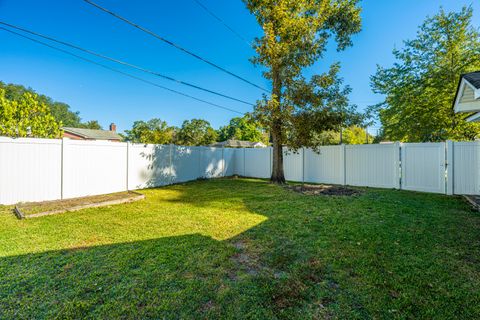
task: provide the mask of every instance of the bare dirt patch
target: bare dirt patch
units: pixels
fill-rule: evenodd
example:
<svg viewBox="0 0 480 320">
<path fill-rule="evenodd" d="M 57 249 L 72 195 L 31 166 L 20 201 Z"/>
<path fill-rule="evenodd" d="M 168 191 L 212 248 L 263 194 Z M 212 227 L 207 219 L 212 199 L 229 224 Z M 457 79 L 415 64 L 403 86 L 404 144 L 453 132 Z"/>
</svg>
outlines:
<svg viewBox="0 0 480 320">
<path fill-rule="evenodd" d="M 144 195 L 131 191 L 126 192 L 122 192 L 110 194 L 77 198 L 61 200 L 39 202 L 23 203 L 17 205 L 14 210 L 18 218 L 22 219 L 27 218 L 32 218 L 79 210 L 88 208 L 105 206 L 131 202 L 144 199 Z"/>
<path fill-rule="evenodd" d="M 347 187 L 330 185 L 317 185 L 305 184 L 303 185 L 295 185 L 287 186 L 288 189 L 305 195 L 315 195 L 338 196 L 354 196 L 362 193 L 358 190 L 352 189 Z"/>
<path fill-rule="evenodd" d="M 246 248 L 246 243 L 241 240 L 234 242 L 233 246 L 239 251 L 231 257 L 231 261 L 235 264 L 236 267 L 240 269 L 244 272 L 252 276 L 256 276 L 261 271 L 263 267 L 259 263 L 258 258 L 255 256 L 250 254 Z M 234 271 L 229 274 L 230 279 L 235 281 L 238 280 L 237 274 Z"/>
</svg>

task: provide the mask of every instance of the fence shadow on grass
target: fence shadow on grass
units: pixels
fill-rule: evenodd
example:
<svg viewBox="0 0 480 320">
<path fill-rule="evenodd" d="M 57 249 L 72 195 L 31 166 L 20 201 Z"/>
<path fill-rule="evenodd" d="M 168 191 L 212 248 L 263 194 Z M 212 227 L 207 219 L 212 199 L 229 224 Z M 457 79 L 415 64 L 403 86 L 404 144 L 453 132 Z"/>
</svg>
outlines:
<svg viewBox="0 0 480 320">
<path fill-rule="evenodd" d="M 480 217 L 470 212 L 467 205 L 457 198 L 441 195 L 377 189 L 366 189 L 362 195 L 352 197 L 304 196 L 262 181 L 241 179 L 235 185 L 235 189 L 228 189 L 222 180 L 202 182 L 205 190 L 179 186 L 179 197 L 169 200 L 178 203 L 186 203 L 204 208 L 208 207 L 229 210 L 229 204 L 243 205 L 248 211 L 267 217 L 264 222 L 228 240 L 231 244 L 253 254 L 243 257 L 248 272 L 264 275 L 267 283 L 257 282 L 271 287 L 270 307 L 282 317 L 298 316 L 299 307 L 304 303 L 310 303 L 321 309 L 330 307 L 343 309 L 336 314 L 341 318 L 390 318 L 392 309 L 401 317 L 424 318 L 434 317 L 456 318 L 474 318 L 480 315 L 480 291 L 476 288 L 480 285 L 479 252 L 471 244 L 479 242 Z M 316 295 L 316 302 L 310 299 Z"/>
<path fill-rule="evenodd" d="M 107 318 L 156 318 L 179 319 L 216 318 L 228 316 L 241 317 L 249 313 L 258 318 L 270 318 L 274 316 L 271 306 L 271 293 L 266 289 L 274 279 L 272 271 L 262 264 L 260 257 L 246 253 L 248 244 L 245 237 L 232 231 L 233 237 L 223 241 L 217 241 L 203 232 L 181 236 L 167 237 L 148 240 L 28 254 L 0 258 L 0 273 L 2 280 L 0 287 L 0 318 L 80 318 L 84 317 Z M 249 208 L 244 214 L 259 214 L 264 211 L 271 216 L 269 212 L 253 204 L 260 199 L 249 197 L 256 192 L 246 192 L 249 188 L 261 186 L 267 191 L 275 187 L 261 182 L 239 182 L 239 188 L 235 190 L 220 188 L 218 184 L 210 185 L 210 181 L 203 181 L 190 184 L 171 186 L 172 190 L 180 190 L 178 199 L 171 199 L 166 201 L 190 203 L 206 208 L 221 208 L 223 203 Z M 277 257 L 276 269 L 286 268 L 293 254 L 299 257 L 303 252 L 285 235 L 282 240 L 274 238 L 276 246 L 280 240 L 285 250 L 270 253 Z M 253 228 L 266 235 L 274 231 L 276 238 L 281 231 L 271 229 L 280 226 L 275 222 L 271 224 L 265 221 Z M 221 184 L 224 180 L 216 180 Z"/>
<path fill-rule="evenodd" d="M 0 258 L 0 273 L 1 277 L 0 294 L 0 319 L 27 318 L 128 318 L 132 319 L 147 318 L 189 318 L 207 311 L 202 309 L 213 297 L 227 271 L 224 266 L 234 250 L 226 244 L 198 234 L 164 238 L 150 240 L 32 254 Z"/>
<path fill-rule="evenodd" d="M 212 223 L 225 223 L 221 215 L 232 212 L 242 218 L 242 212 L 264 216 L 266 220 L 223 241 L 199 233 L 134 242 L 0 258 L 0 318 L 78 318 L 85 317 L 110 318 L 243 318 L 306 318 L 310 316 L 329 317 L 333 311 L 339 318 L 388 318 L 391 310 L 396 310 L 399 317 L 414 318 L 451 317 L 473 318 L 480 313 L 475 302 L 479 300 L 478 279 L 472 282 L 478 256 L 471 244 L 478 240 L 473 233 L 480 224 L 480 218 L 469 215 L 455 199 L 440 196 L 383 190 L 371 190 L 358 197 L 307 197 L 258 180 L 237 180 L 234 184 L 225 178 L 169 187 L 172 196 L 162 201 L 185 206 L 186 210 L 192 210 L 192 206 L 205 209 L 200 215 L 213 211 L 219 218 Z"/>
</svg>

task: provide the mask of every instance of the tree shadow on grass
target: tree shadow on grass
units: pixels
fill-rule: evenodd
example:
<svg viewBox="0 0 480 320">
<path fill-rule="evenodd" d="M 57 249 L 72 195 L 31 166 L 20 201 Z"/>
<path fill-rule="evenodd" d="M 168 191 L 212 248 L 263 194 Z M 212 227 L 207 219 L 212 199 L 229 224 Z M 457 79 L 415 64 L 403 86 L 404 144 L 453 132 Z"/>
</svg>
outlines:
<svg viewBox="0 0 480 320">
<path fill-rule="evenodd" d="M 0 319 L 27 318 L 129 318 L 133 319 L 146 318 L 194 318 L 194 315 L 205 315 L 214 311 L 217 306 L 212 304 L 214 296 L 228 276 L 229 257 L 233 254 L 234 248 L 205 236 L 195 234 L 191 235 L 67 250 L 53 251 L 42 253 L 0 258 L 1 283 L 0 288 Z"/>
<path fill-rule="evenodd" d="M 320 266 L 312 263 L 310 269 L 306 268 L 301 279 L 288 279 L 279 266 L 286 267 L 290 262 L 285 256 L 291 256 L 297 247 L 285 235 L 283 248 L 289 247 L 290 251 L 280 254 L 275 268 L 265 265 L 248 238 L 241 237 L 231 226 L 224 225 L 233 238 L 222 241 L 215 240 L 205 233 L 105 245 L 35 253 L 0 258 L 0 318 L 149 318 L 185 319 L 210 318 L 277 318 L 276 304 L 287 308 L 293 300 L 303 298 L 296 292 L 304 287 L 303 280 L 320 270 Z M 241 220 L 247 212 L 257 214 L 262 211 L 262 206 L 253 208 L 258 201 L 275 197 L 275 187 L 261 182 L 239 182 L 234 191 L 227 188 L 231 181 L 217 180 L 167 187 L 179 196 L 165 200 L 175 203 L 191 205 L 212 209 L 238 210 L 252 205 L 252 209 L 237 212 Z M 283 294 L 272 281 L 284 277 Z M 219 210 L 218 223 L 228 223 Z M 277 224 L 272 224 L 265 232 L 271 232 Z M 276 231 L 272 240 L 276 245 L 278 240 Z M 243 227 L 251 222 L 235 222 Z M 259 188 L 261 192 L 256 194 L 250 188 Z M 303 254 L 299 250 L 295 256 Z"/>
<path fill-rule="evenodd" d="M 458 315 L 465 318 L 474 317 L 480 314 L 475 302 L 480 298 L 474 287 L 480 282 L 478 269 L 460 258 L 467 255 L 478 258 L 470 245 L 476 238 L 472 234 L 480 219 L 470 216 L 456 200 L 440 196 L 381 190 L 371 190 L 358 197 L 311 197 L 298 194 L 258 180 L 231 180 L 221 179 L 167 187 L 173 196 L 161 200 L 185 206 L 186 210 L 192 206 L 209 210 L 197 214 L 217 213 L 219 224 L 229 222 L 220 216 L 240 209 L 266 217 L 265 221 L 240 233 L 221 241 L 197 233 L 181 236 L 0 258 L 0 318 L 158 318 L 175 319 L 222 318 L 293 319 L 338 317 L 342 318 L 401 317 L 422 318 Z M 461 254 L 452 258 L 452 250 Z"/>
<path fill-rule="evenodd" d="M 480 216 L 469 211 L 467 206 L 457 198 L 440 195 L 377 189 L 365 189 L 362 195 L 338 197 L 302 195 L 262 181 L 242 179 L 236 183 L 234 190 L 226 188 L 222 180 L 203 182 L 204 190 L 186 188 L 178 197 L 169 201 L 204 207 L 228 208 L 228 203 L 242 203 L 249 211 L 268 217 L 264 222 L 241 233 L 228 241 L 240 250 L 240 255 L 235 261 L 240 268 L 255 276 L 258 286 L 270 288 L 265 293 L 265 299 L 276 318 L 308 318 L 336 316 L 342 318 L 388 318 L 395 317 L 428 318 L 475 318 L 480 316 L 480 264 L 479 238 Z"/>
</svg>

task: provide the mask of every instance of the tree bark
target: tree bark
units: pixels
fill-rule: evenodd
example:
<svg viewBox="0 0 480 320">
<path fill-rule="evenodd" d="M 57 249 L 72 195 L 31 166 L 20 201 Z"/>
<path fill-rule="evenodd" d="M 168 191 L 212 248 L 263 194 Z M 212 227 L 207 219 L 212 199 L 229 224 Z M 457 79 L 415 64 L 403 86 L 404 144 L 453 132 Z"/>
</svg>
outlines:
<svg viewBox="0 0 480 320">
<path fill-rule="evenodd" d="M 281 74 L 279 68 L 275 67 L 272 70 L 272 83 L 272 97 L 277 100 L 277 109 L 272 112 L 273 117 L 272 122 L 271 131 L 272 135 L 273 151 L 273 160 L 272 169 L 271 182 L 279 184 L 283 184 L 286 182 L 284 174 L 283 157 L 283 151 L 282 130 L 281 107 L 281 101 L 282 87 Z"/>
<path fill-rule="evenodd" d="M 275 125 L 272 131 L 273 153 L 273 159 L 271 181 L 278 184 L 283 184 L 286 182 L 284 174 L 283 157 L 282 143 L 279 138 L 279 134 L 282 132 L 278 132 L 279 128 Z"/>
</svg>

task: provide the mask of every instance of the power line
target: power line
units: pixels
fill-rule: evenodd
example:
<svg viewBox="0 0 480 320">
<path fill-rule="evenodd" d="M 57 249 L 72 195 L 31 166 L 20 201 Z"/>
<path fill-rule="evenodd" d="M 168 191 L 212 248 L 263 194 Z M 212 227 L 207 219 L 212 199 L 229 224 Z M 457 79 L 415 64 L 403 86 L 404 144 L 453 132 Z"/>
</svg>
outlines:
<svg viewBox="0 0 480 320">
<path fill-rule="evenodd" d="M 101 54 L 92 51 L 63 41 L 59 40 L 53 38 L 33 31 L 28 30 L 24 28 L 0 21 L 0 23 L 9 27 L 52 41 L 61 44 L 104 59 L 126 66 L 133 68 L 146 73 L 150 74 L 184 85 L 213 94 L 232 100 L 246 104 L 251 106 L 255 106 L 254 104 L 247 102 L 243 100 L 232 97 L 228 95 L 224 94 L 208 89 L 186 82 L 179 80 L 173 78 L 138 66 Z"/>
<path fill-rule="evenodd" d="M 182 92 L 165 87 L 145 79 L 136 76 L 131 74 L 108 66 L 97 62 L 62 49 L 30 37 L 16 32 L 0 26 L 0 29 L 24 38 L 36 43 L 77 58 L 87 62 L 101 67 L 106 69 L 123 75 L 137 80 L 154 86 L 189 98 L 212 106 L 232 112 L 243 115 L 245 114 L 236 110 L 201 99 Z"/>
<path fill-rule="evenodd" d="M 205 11 L 214 18 L 222 24 L 229 30 L 238 38 L 248 45 L 249 48 L 252 48 L 251 42 L 247 40 L 239 33 L 234 29 L 228 25 L 225 21 L 215 14 L 207 7 L 201 2 L 198 0 L 192 0 L 195 2 Z"/>
<path fill-rule="evenodd" d="M 190 51 L 171 41 L 164 38 L 153 32 L 113 12 L 89 0 L 83 0 L 87 3 L 109 14 L 118 19 L 123 21 L 140 30 L 160 40 L 181 51 L 218 69 L 234 77 L 255 87 L 266 92 L 270 92 L 268 90 L 228 70 Z"/>
</svg>

